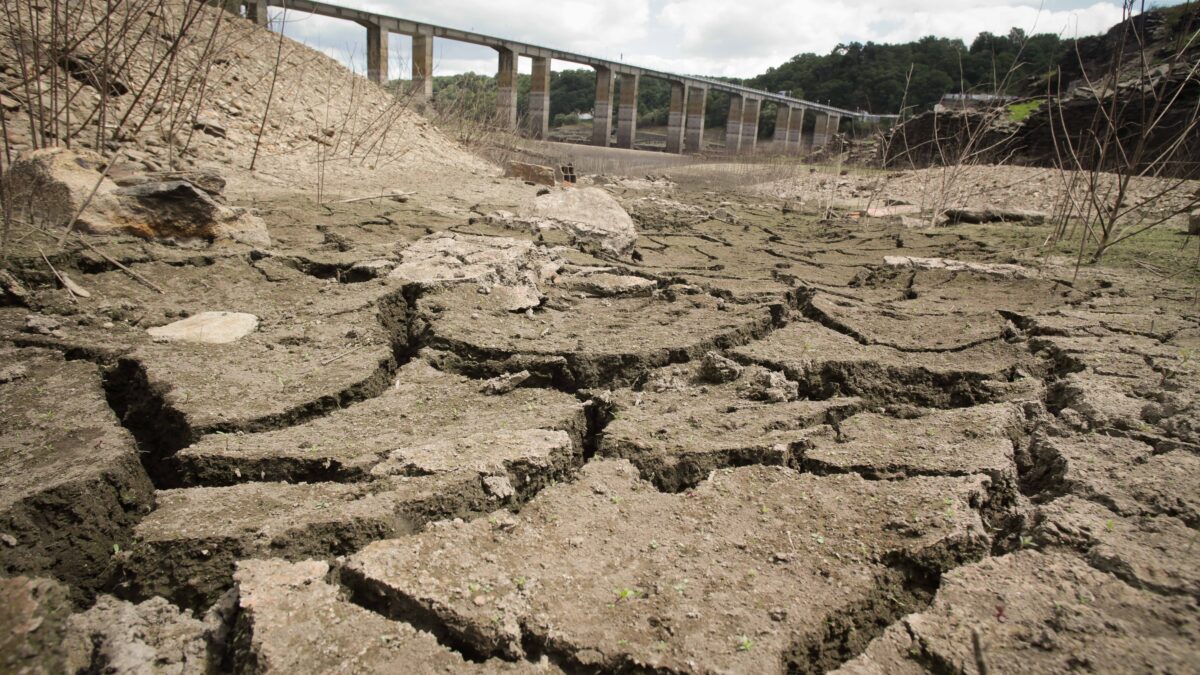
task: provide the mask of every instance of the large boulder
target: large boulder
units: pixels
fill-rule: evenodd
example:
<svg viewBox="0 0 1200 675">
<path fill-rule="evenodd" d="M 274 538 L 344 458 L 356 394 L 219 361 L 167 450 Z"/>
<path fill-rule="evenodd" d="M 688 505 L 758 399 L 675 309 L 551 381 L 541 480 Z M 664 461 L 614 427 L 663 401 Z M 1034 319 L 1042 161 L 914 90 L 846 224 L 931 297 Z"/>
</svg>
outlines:
<svg viewBox="0 0 1200 675">
<path fill-rule="evenodd" d="M 609 193 L 597 188 L 585 188 L 552 191 L 536 198 L 521 211 L 520 218 L 535 230 L 559 229 L 566 233 L 574 245 L 588 252 L 601 252 L 617 256 L 624 256 L 632 250 L 638 235 L 632 219 L 622 206 Z"/>
<path fill-rule="evenodd" d="M 20 217 L 51 227 L 64 227 L 78 214 L 76 229 L 97 234 L 125 233 L 148 238 L 197 238 L 211 240 L 231 239 L 257 246 L 270 245 L 266 225 L 260 218 L 218 202 L 204 190 L 185 180 L 153 181 L 122 187 L 103 174 L 104 158 L 90 151 L 47 148 L 24 153 L 11 167 L 6 177 L 6 190 Z"/>
</svg>

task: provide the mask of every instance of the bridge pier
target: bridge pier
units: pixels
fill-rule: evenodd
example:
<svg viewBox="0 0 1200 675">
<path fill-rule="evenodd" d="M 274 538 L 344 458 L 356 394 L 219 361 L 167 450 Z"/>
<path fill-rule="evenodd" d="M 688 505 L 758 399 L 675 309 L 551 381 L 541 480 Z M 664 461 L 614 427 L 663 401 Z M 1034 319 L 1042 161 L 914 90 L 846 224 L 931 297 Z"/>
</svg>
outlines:
<svg viewBox="0 0 1200 675">
<path fill-rule="evenodd" d="M 689 152 L 702 152 L 704 144 L 704 135 L 706 106 L 708 91 L 706 87 L 694 87 L 688 86 L 686 110 L 685 150 Z"/>
<path fill-rule="evenodd" d="M 498 124 L 503 128 L 515 129 L 517 120 L 517 93 L 516 89 L 518 58 L 517 53 L 513 49 L 502 47 L 495 47 L 498 53 L 497 91 L 496 98 L 496 112 Z"/>
<path fill-rule="evenodd" d="M 412 91 L 414 96 L 422 100 L 428 100 L 432 99 L 433 77 L 433 35 L 412 35 Z"/>
<path fill-rule="evenodd" d="M 787 139 L 785 150 L 792 154 L 800 154 L 802 151 L 802 136 L 803 124 L 807 109 L 802 107 L 792 108 L 790 112 Z"/>
<path fill-rule="evenodd" d="M 773 151 L 777 154 L 782 154 L 786 152 L 787 148 L 788 134 L 792 109 L 790 106 L 780 103 L 776 107 L 775 127 L 772 139 Z"/>
<path fill-rule="evenodd" d="M 727 153 L 734 154 L 740 150 L 742 135 L 742 121 L 744 112 L 745 100 L 741 94 L 730 94 L 729 105 L 727 117 L 725 140 L 725 149 Z"/>
<path fill-rule="evenodd" d="M 837 120 L 836 116 L 823 112 L 817 112 L 815 115 L 815 121 L 812 146 L 813 151 L 826 146 L 831 138 L 830 128 L 836 129 Z"/>
<path fill-rule="evenodd" d="M 362 22 L 367 31 L 366 49 L 367 63 L 367 75 L 370 80 L 378 84 L 384 84 L 388 79 L 388 31 L 379 24 Z"/>
<path fill-rule="evenodd" d="M 671 99 L 668 120 L 668 128 L 666 142 L 666 152 L 676 154 L 683 153 L 684 135 L 686 123 L 687 86 L 682 82 L 670 82 L 671 90 Z"/>
<path fill-rule="evenodd" d="M 744 101 L 743 108 L 741 150 L 753 153 L 756 149 L 759 119 L 761 110 L 761 100 L 747 97 Z"/>
<path fill-rule="evenodd" d="M 611 136 L 612 126 L 612 114 L 614 79 L 614 74 L 612 70 L 606 67 L 596 66 L 596 89 L 593 116 L 593 125 L 592 144 L 596 146 L 607 147 Z"/>
<path fill-rule="evenodd" d="M 550 111 L 550 97 L 551 59 L 547 57 L 533 57 L 531 84 L 528 101 L 528 117 L 527 124 L 529 135 L 536 139 L 544 139 L 548 135 Z"/>
<path fill-rule="evenodd" d="M 634 146 L 636 137 L 638 106 L 638 93 L 640 78 L 638 74 L 620 74 L 620 95 L 618 113 L 617 147 L 631 150 Z"/>
<path fill-rule="evenodd" d="M 245 4 L 246 8 L 246 15 L 248 19 L 261 26 L 266 26 L 269 20 L 268 11 L 268 4 L 267 0 L 246 0 Z"/>
</svg>

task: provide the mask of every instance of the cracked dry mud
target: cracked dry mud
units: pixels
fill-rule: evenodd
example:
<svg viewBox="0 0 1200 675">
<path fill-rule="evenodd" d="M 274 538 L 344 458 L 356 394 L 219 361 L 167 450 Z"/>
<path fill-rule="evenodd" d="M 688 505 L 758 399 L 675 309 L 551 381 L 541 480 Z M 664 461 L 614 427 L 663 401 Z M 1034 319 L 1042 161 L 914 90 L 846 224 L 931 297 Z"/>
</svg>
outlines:
<svg viewBox="0 0 1200 675">
<path fill-rule="evenodd" d="M 636 257 L 603 259 L 489 224 L 411 209 L 411 223 L 342 227 L 308 224 L 296 203 L 262 203 L 276 249 L 256 250 L 240 245 L 190 250 L 118 238 L 91 241 L 164 291 L 162 295 L 88 250 L 67 250 L 52 259 L 92 293 L 74 304 L 52 285 L 33 249 L 16 253 L 29 294 L 26 306 L 0 307 L 0 536 L 0 671 L 300 672 L 853 672 L 1188 672 L 1200 651 L 1200 503 L 1199 316 L 1183 295 L 1128 272 L 1030 268 L 1018 275 L 887 264 L 889 255 L 1008 264 L 983 236 L 820 221 L 766 204 L 727 203 L 738 225 L 663 212 L 715 198 L 681 191 L 653 198 L 617 193 L 640 226 Z M 146 330 L 213 310 L 256 316 L 252 332 L 224 344 L 156 338 Z M 374 205 L 352 204 L 327 216 L 335 222 L 372 218 Z"/>
</svg>

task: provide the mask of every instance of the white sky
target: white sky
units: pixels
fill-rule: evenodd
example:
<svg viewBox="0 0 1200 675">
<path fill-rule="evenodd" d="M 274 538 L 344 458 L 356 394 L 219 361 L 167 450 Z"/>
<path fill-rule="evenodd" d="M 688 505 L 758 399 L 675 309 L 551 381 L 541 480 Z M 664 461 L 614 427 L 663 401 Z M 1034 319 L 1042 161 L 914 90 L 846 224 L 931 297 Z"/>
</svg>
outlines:
<svg viewBox="0 0 1200 675">
<path fill-rule="evenodd" d="M 803 52 L 827 53 L 838 44 L 852 41 L 905 42 L 927 35 L 962 38 L 968 43 L 982 30 L 1004 35 L 1010 27 L 1071 37 L 1101 33 L 1121 19 L 1120 3 L 1111 0 L 823 0 L 440 0 L 329 0 L 333 4 L 473 31 L 677 73 L 750 78 Z M 360 72 L 364 70 L 365 29 L 353 23 L 289 11 L 286 34 L 327 53 Z M 488 48 L 439 39 L 435 41 L 435 76 L 466 72 L 495 73 L 496 53 Z M 390 35 L 391 77 L 407 76 L 410 42 L 404 35 Z M 581 67 L 571 63 L 555 62 L 555 69 Z M 521 59 L 520 72 L 530 72 L 529 59 Z"/>
</svg>

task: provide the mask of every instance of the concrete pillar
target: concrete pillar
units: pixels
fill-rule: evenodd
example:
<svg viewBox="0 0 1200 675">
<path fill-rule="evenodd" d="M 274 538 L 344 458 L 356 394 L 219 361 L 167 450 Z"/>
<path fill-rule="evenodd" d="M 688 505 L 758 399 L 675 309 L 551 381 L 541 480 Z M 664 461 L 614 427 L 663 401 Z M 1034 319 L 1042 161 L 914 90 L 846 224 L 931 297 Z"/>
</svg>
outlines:
<svg viewBox="0 0 1200 675">
<path fill-rule="evenodd" d="M 813 152 L 827 144 L 829 136 L 828 132 L 830 116 L 826 113 L 822 112 L 815 112 L 812 148 Z"/>
<path fill-rule="evenodd" d="M 787 149 L 788 137 L 792 109 L 789 105 L 779 102 L 776 106 L 776 113 L 775 128 L 773 136 L 773 151 L 778 154 L 786 153 Z"/>
<path fill-rule="evenodd" d="M 498 55 L 498 70 L 497 77 L 496 112 L 498 124 L 503 128 L 515 129 L 517 120 L 517 72 L 518 58 L 515 51 L 509 48 L 497 47 Z"/>
<path fill-rule="evenodd" d="M 742 151 L 750 152 L 754 152 L 756 148 L 759 120 L 761 108 L 761 99 L 747 99 L 743 105 L 742 133 L 741 144 Z"/>
<path fill-rule="evenodd" d="M 367 75 L 371 81 L 380 84 L 385 83 L 388 79 L 388 58 L 389 54 L 388 41 L 388 31 L 378 24 L 366 24 L 367 34 Z"/>
<path fill-rule="evenodd" d="M 745 100 L 743 96 L 736 94 L 730 94 L 730 99 L 727 120 L 725 140 L 725 150 L 729 153 L 735 153 L 740 150 L 742 137 L 742 124 Z"/>
<path fill-rule="evenodd" d="M 620 81 L 620 95 L 618 113 L 617 146 L 621 148 L 632 149 L 635 145 L 638 109 L 637 102 L 640 77 L 636 74 L 622 74 Z"/>
<path fill-rule="evenodd" d="M 799 154 L 802 150 L 802 136 L 803 124 L 807 109 L 802 107 L 791 109 L 788 131 L 788 138 L 786 146 L 786 151 L 793 154 Z"/>
<path fill-rule="evenodd" d="M 261 26 L 266 26 L 268 23 L 268 4 L 266 0 L 245 0 L 246 18 Z"/>
<path fill-rule="evenodd" d="M 610 139 L 612 127 L 612 112 L 614 81 L 614 75 L 612 69 L 596 66 L 596 91 L 593 115 L 593 129 L 592 144 L 596 146 L 607 147 Z"/>
<path fill-rule="evenodd" d="M 827 144 L 832 141 L 839 131 L 841 116 L 832 113 L 829 117 L 827 131 Z"/>
<path fill-rule="evenodd" d="M 432 99 L 433 79 L 433 35 L 414 35 L 412 39 L 412 92 L 415 97 L 422 100 L 428 100 Z"/>
<path fill-rule="evenodd" d="M 683 146 L 686 118 L 687 86 L 681 82 L 671 82 L 671 100 L 668 121 L 668 128 L 666 142 L 666 152 L 677 154 L 683 152 Z"/>
<path fill-rule="evenodd" d="M 706 87 L 688 87 L 686 109 L 687 110 L 685 130 L 685 150 L 689 152 L 702 152 L 704 148 L 704 134 L 706 106 L 708 91 Z"/>
<path fill-rule="evenodd" d="M 529 134 L 532 138 L 543 139 L 548 135 L 550 112 L 550 96 L 551 60 L 547 57 L 533 57 L 531 84 L 528 102 L 528 128 Z"/>
</svg>

